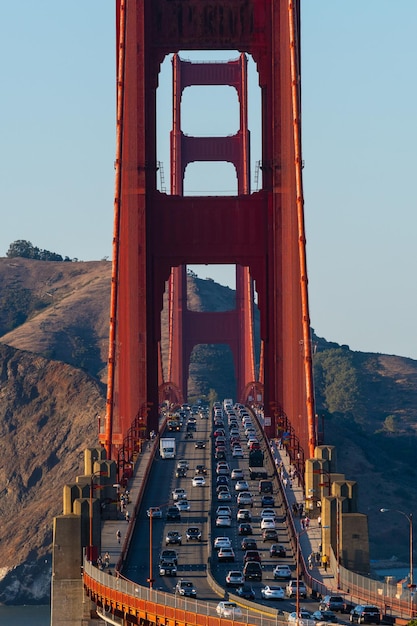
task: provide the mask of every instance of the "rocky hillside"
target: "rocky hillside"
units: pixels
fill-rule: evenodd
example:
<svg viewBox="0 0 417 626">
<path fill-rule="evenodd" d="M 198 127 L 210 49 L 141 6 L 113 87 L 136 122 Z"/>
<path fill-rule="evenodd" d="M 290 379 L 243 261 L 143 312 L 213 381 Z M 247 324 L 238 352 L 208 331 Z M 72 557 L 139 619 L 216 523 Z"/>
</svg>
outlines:
<svg viewBox="0 0 417 626">
<path fill-rule="evenodd" d="M 51 529 L 53 517 L 62 511 L 62 487 L 82 471 L 82 455 L 84 448 L 97 443 L 97 416 L 104 412 L 111 266 L 109 262 L 59 262 L 0 258 L 0 483 L 1 487 L 0 508 L 3 532 L 0 543 L 0 602 L 45 602 L 49 594 Z M 383 507 L 414 511 L 417 504 L 413 457 L 416 444 L 417 402 L 417 362 L 395 356 L 355 353 L 348 349 L 315 337 L 315 365 L 317 410 L 324 428 L 324 441 L 337 445 L 341 472 L 359 481 L 361 511 L 369 515 L 373 558 L 390 558 L 393 554 L 407 561 L 407 527 L 402 516 L 377 513 Z M 204 346 L 194 352 L 189 387 L 191 395 L 205 395 L 215 388 L 220 397 L 228 396 L 235 383 L 230 353 L 222 346 Z M 223 310 L 234 306 L 234 292 L 213 282 L 189 276 L 189 306 L 198 310 Z"/>
</svg>

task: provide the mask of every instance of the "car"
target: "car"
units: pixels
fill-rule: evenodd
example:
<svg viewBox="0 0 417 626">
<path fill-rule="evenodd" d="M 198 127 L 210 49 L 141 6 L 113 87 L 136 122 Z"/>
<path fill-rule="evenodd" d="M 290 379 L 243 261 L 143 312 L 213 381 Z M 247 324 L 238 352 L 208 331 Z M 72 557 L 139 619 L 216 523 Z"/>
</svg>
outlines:
<svg viewBox="0 0 417 626">
<path fill-rule="evenodd" d="M 271 507 L 275 506 L 275 501 L 273 496 L 268 494 L 266 494 L 262 496 L 261 501 L 261 506 L 264 507 Z"/>
<path fill-rule="evenodd" d="M 263 599 L 276 600 L 283 600 L 285 597 L 284 590 L 281 586 L 267 585 L 261 589 L 261 595 Z"/>
<path fill-rule="evenodd" d="M 218 475 L 216 479 L 216 484 L 219 485 L 224 485 L 228 486 L 229 484 L 229 480 L 227 476 L 225 475 Z"/>
<path fill-rule="evenodd" d="M 162 511 L 160 507 L 159 507 L 153 506 L 155 507 L 149 507 L 147 511 L 147 516 L 150 517 L 152 516 L 152 519 L 161 519 L 162 517 Z"/>
<path fill-rule="evenodd" d="M 179 509 L 175 506 L 169 506 L 166 513 L 166 521 L 180 521 L 181 519 L 181 515 Z"/>
<path fill-rule="evenodd" d="M 232 452 L 232 457 L 235 458 L 243 458 L 244 456 L 242 448 L 239 446 L 234 446 Z"/>
<path fill-rule="evenodd" d="M 232 570 L 227 573 L 225 580 L 226 582 L 226 586 L 231 587 L 238 587 L 242 585 L 244 581 L 242 572 L 240 571 Z"/>
<path fill-rule="evenodd" d="M 219 617 L 235 620 L 239 621 L 238 620 L 243 618 L 243 614 L 241 608 L 237 606 L 237 604 L 233 602 L 226 601 L 222 601 L 217 604 L 216 611 Z"/>
<path fill-rule="evenodd" d="M 252 586 L 244 583 L 244 584 L 237 589 L 236 592 L 238 596 L 247 600 L 254 600 L 255 598 L 255 594 L 254 590 Z"/>
<path fill-rule="evenodd" d="M 195 442 L 195 448 L 198 449 L 205 449 L 206 445 L 205 441 L 199 440 Z"/>
<path fill-rule="evenodd" d="M 195 470 L 195 474 L 198 475 L 206 475 L 207 473 L 207 468 L 202 464 L 197 464 Z"/>
<path fill-rule="evenodd" d="M 262 581 L 262 568 L 261 564 L 257 561 L 248 561 L 244 564 L 243 573 L 245 581 L 251 580 L 255 580 Z"/>
<path fill-rule="evenodd" d="M 254 561 L 261 562 L 261 556 L 258 550 L 246 550 L 246 551 L 243 558 L 243 562 L 245 563 L 248 561 Z"/>
<path fill-rule="evenodd" d="M 230 507 L 226 505 L 219 505 L 216 510 L 216 515 L 226 515 L 230 517 L 232 516 L 232 512 Z"/>
<path fill-rule="evenodd" d="M 201 541 L 202 537 L 202 535 L 201 530 L 197 527 L 192 526 L 194 527 L 188 527 L 186 531 L 186 541 L 193 541 L 191 540 Z"/>
<path fill-rule="evenodd" d="M 261 530 L 270 529 L 274 529 L 276 528 L 275 519 L 271 517 L 265 517 L 261 519 L 261 521 L 260 526 Z"/>
<path fill-rule="evenodd" d="M 232 524 L 230 516 L 222 515 L 217 515 L 216 522 L 215 521 L 216 527 L 231 527 Z"/>
<path fill-rule="evenodd" d="M 380 624 L 381 618 L 380 612 L 377 606 L 371 605 L 357 605 L 350 611 L 349 620 L 351 622 L 356 622 L 359 624 L 363 623 L 367 623 Z"/>
<path fill-rule="evenodd" d="M 216 468 L 216 474 L 219 475 L 226 475 L 226 476 L 230 475 L 230 470 L 229 465 L 225 462 L 218 462 Z"/>
<path fill-rule="evenodd" d="M 246 551 L 249 550 L 257 550 L 257 545 L 256 540 L 250 537 L 246 536 L 242 539 L 241 544 L 241 548 Z"/>
<path fill-rule="evenodd" d="M 225 430 L 222 428 L 217 428 L 213 433 L 214 438 L 218 438 L 219 436 L 221 437 L 225 437 Z"/>
<path fill-rule="evenodd" d="M 273 573 L 274 579 L 279 580 L 290 580 L 291 578 L 291 571 L 288 565 L 276 565 L 273 571 Z"/>
<path fill-rule="evenodd" d="M 263 518 L 271 518 L 276 519 L 276 513 L 274 509 L 270 508 L 264 508 L 261 510 L 260 517 Z"/>
<path fill-rule="evenodd" d="M 227 490 L 223 490 L 218 493 L 217 497 L 219 501 L 231 501 L 232 499 L 232 497 L 229 491 L 226 489 Z"/>
<path fill-rule="evenodd" d="M 253 498 L 250 492 L 246 491 L 240 491 L 237 497 L 237 502 L 238 506 L 249 506 L 253 507 Z"/>
<path fill-rule="evenodd" d="M 285 558 L 286 556 L 286 550 L 284 546 L 279 544 L 272 544 L 270 548 L 270 557 L 274 557 Z"/>
<path fill-rule="evenodd" d="M 232 547 L 232 543 L 230 538 L 229 537 L 221 536 L 223 537 L 219 537 L 215 538 L 213 546 L 215 550 L 219 549 L 223 547 Z"/>
<path fill-rule="evenodd" d="M 337 623 L 338 621 L 336 614 L 332 611 L 328 611 L 324 610 L 322 611 L 318 610 L 314 612 L 313 611 L 312 617 L 315 621 Z"/>
<path fill-rule="evenodd" d="M 310 612 L 306 610 L 300 610 L 297 617 L 297 612 L 293 612 L 288 615 L 288 623 L 296 623 L 300 626 L 315 626 L 316 622 L 312 618 L 312 616 Z"/>
<path fill-rule="evenodd" d="M 233 548 L 231 547 L 224 547 L 219 549 L 217 556 L 219 561 L 230 561 L 234 562 L 235 558 L 235 554 Z"/>
<path fill-rule="evenodd" d="M 307 597 L 307 589 L 303 581 L 299 580 L 290 580 L 287 585 L 285 591 L 288 598 L 297 597 L 297 588 L 298 590 L 298 597 L 305 598 Z"/>
<path fill-rule="evenodd" d="M 177 468 L 175 474 L 177 478 L 179 478 L 186 477 L 187 473 L 187 469 L 185 468 Z"/>
<path fill-rule="evenodd" d="M 202 476 L 196 475 L 192 480 L 192 486 L 195 487 L 202 487 L 206 485 L 206 482 L 204 476 Z"/>
<path fill-rule="evenodd" d="M 252 535 L 253 533 L 253 529 L 250 523 L 246 522 L 242 522 L 244 523 L 239 524 L 238 529 L 238 534 L 241 535 Z"/>
<path fill-rule="evenodd" d="M 160 562 L 167 561 L 171 561 L 175 563 L 177 566 L 178 562 L 178 555 L 176 551 L 177 550 L 170 549 L 166 549 L 161 551 L 160 558 Z"/>
<path fill-rule="evenodd" d="M 218 484 L 216 488 L 216 493 L 218 494 L 222 492 L 229 492 L 229 488 L 228 485 L 222 484 Z"/>
<path fill-rule="evenodd" d="M 243 479 L 244 475 L 244 474 L 243 470 L 239 468 L 234 468 L 231 473 L 231 477 L 232 479 L 236 479 L 238 480 Z"/>
<path fill-rule="evenodd" d="M 264 529 L 262 532 L 262 540 L 263 542 L 270 541 L 274 541 L 274 542 L 278 541 L 278 533 L 276 529 Z"/>
<path fill-rule="evenodd" d="M 238 480 L 235 484 L 235 490 L 239 492 L 246 491 L 248 491 L 249 487 L 249 486 L 246 480 Z"/>
<path fill-rule="evenodd" d="M 226 438 L 222 436 L 219 436 L 215 441 L 215 446 L 216 448 L 225 447 L 226 445 Z"/>
<path fill-rule="evenodd" d="M 165 544 L 167 545 L 172 544 L 176 544 L 181 545 L 182 543 L 182 536 L 179 531 L 174 530 L 172 531 L 168 531 L 165 540 Z"/>
<path fill-rule="evenodd" d="M 239 509 L 236 516 L 238 521 L 251 521 L 251 512 L 248 510 L 250 509 Z"/>
<path fill-rule="evenodd" d="M 197 593 L 195 588 L 192 582 L 188 580 L 180 580 L 177 584 L 175 588 L 176 593 L 183 596 L 196 598 L 197 597 Z"/>
<path fill-rule="evenodd" d="M 187 499 L 181 499 L 177 501 L 175 505 L 179 511 L 189 511 L 190 509 L 190 505 Z"/>
<path fill-rule="evenodd" d="M 343 612 L 345 609 L 345 601 L 342 596 L 336 595 L 325 595 L 322 599 L 319 605 L 318 610 L 328 610 L 336 612 Z"/>
<path fill-rule="evenodd" d="M 177 574 L 177 566 L 175 562 L 171 560 L 164 560 L 159 563 L 159 575 L 162 576 L 176 576 Z"/>
<path fill-rule="evenodd" d="M 180 459 L 177 463 L 177 468 L 185 468 L 187 471 L 189 468 L 189 463 L 188 461 L 184 459 Z"/>
<path fill-rule="evenodd" d="M 222 460 L 226 458 L 226 454 L 225 449 L 223 450 L 216 449 L 214 457 L 218 461 Z"/>
<path fill-rule="evenodd" d="M 183 488 L 175 488 L 172 492 L 172 497 L 174 501 L 174 502 L 178 501 L 182 499 L 187 499 L 187 493 L 185 489 Z"/>
</svg>

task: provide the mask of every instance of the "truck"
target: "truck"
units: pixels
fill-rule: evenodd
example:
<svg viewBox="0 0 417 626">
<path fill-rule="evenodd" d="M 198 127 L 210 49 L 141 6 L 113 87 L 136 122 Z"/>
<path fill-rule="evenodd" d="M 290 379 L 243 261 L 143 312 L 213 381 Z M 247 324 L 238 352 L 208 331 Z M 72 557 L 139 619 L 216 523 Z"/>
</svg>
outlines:
<svg viewBox="0 0 417 626">
<path fill-rule="evenodd" d="M 176 452 L 176 442 L 175 438 L 160 438 L 160 455 L 162 459 L 174 459 Z"/>
</svg>

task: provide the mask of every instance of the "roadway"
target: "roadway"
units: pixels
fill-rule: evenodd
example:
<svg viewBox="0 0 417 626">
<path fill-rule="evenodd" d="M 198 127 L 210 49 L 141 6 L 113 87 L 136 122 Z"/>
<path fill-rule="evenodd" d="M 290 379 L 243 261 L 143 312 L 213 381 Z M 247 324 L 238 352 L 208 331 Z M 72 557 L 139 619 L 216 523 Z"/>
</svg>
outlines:
<svg viewBox="0 0 417 626">
<path fill-rule="evenodd" d="M 237 505 L 234 489 L 235 481 L 230 481 L 233 502 L 218 502 L 216 495 L 216 476 L 212 450 L 213 419 L 198 419 L 193 439 L 186 438 L 185 424 L 180 432 L 174 434 L 176 441 L 177 451 L 176 460 L 162 460 L 157 453 L 152 466 L 147 489 L 139 510 L 129 552 L 122 576 L 145 587 L 149 585 L 150 567 L 152 568 L 153 587 L 164 592 L 174 592 L 176 582 L 181 577 L 193 581 L 199 600 L 218 602 L 221 598 L 210 586 L 206 575 L 210 556 L 212 577 L 226 590 L 233 593 L 234 589 L 225 587 L 225 578 L 228 570 L 242 570 L 244 553 L 241 547 L 242 536 L 238 535 L 238 523 L 236 519 Z M 287 558 L 271 558 L 269 554 L 270 542 L 262 543 L 260 525 L 261 497 L 258 493 L 258 481 L 249 479 L 248 464 L 248 452 L 242 426 L 239 426 L 244 458 L 233 458 L 230 450 L 226 446 L 226 459 L 231 469 L 238 468 L 242 469 L 254 499 L 252 514 L 253 537 L 257 542 L 258 549 L 262 557 L 263 581 L 251 583 L 256 595 L 256 601 L 289 612 L 294 611 L 294 600 L 287 599 L 279 602 L 263 601 L 259 591 L 265 584 L 286 585 L 285 581 L 274 581 L 273 569 L 276 564 L 288 564 L 294 570 L 295 562 L 285 522 L 277 524 L 279 543 L 286 547 Z M 159 506 L 164 510 L 173 503 L 171 493 L 177 486 L 187 490 L 190 511 L 181 513 L 181 523 L 152 518 L 152 531 L 146 511 L 151 506 Z M 179 530 L 184 538 L 181 546 L 169 546 L 178 551 L 178 577 L 160 576 L 158 570 L 160 551 L 165 548 L 165 535 L 170 530 Z M 218 563 L 216 551 L 212 550 L 212 544 L 216 536 L 226 536 L 231 539 L 236 558 L 234 562 Z M 219 504 L 229 505 L 232 510 L 232 528 L 215 528 L 215 510 Z M 192 487 L 191 481 L 197 464 L 204 464 L 208 469 L 205 487 Z M 202 531 L 202 542 L 185 543 L 185 534 L 187 526 L 197 525 Z M 285 515 L 276 476 L 274 482 L 275 510 L 279 518 Z M 176 479 L 175 470 L 179 459 L 186 459 L 190 466 L 186 477 Z M 203 439 L 206 443 L 206 449 L 195 449 L 195 442 Z M 318 604 L 307 600 L 308 607 L 315 610 Z M 258 428 L 258 436 L 264 449 L 266 445 Z M 152 535 L 152 552 L 149 548 L 151 531 Z"/>
</svg>

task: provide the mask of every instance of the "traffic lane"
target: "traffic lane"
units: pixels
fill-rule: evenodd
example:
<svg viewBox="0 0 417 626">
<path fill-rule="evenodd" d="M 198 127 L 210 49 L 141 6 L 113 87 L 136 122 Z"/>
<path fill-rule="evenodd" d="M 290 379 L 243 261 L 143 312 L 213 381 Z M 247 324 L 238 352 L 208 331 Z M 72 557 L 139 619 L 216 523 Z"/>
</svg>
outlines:
<svg viewBox="0 0 417 626">
<path fill-rule="evenodd" d="M 154 461 L 133 536 L 127 564 L 123 571 L 123 575 L 143 586 L 147 586 L 152 559 L 152 576 L 155 588 L 170 592 L 175 591 L 176 577 L 159 576 L 158 564 L 161 550 L 165 548 L 165 535 L 170 530 L 178 530 L 182 535 L 184 543 L 180 546 L 170 546 L 178 552 L 178 577 L 189 578 L 197 588 L 198 598 L 218 599 L 207 583 L 206 577 L 207 565 L 207 521 L 210 501 L 209 492 L 211 480 L 209 470 L 205 487 L 192 487 L 192 478 L 197 464 L 209 465 L 210 451 L 208 446 L 204 449 L 195 449 L 195 442 L 200 439 L 207 439 L 207 419 L 198 427 L 193 439 L 185 438 L 185 430 L 175 433 L 177 449 L 177 456 L 175 460 L 163 460 L 159 458 Z M 190 505 L 190 511 L 181 513 L 181 522 L 168 522 L 157 519 L 152 519 L 152 557 L 149 549 L 150 521 L 145 512 L 151 506 L 162 506 L 165 512 L 167 506 L 173 504 L 171 493 L 176 486 L 186 489 Z M 192 525 L 198 526 L 202 532 L 202 541 L 186 543 L 185 533 L 187 528 Z M 186 459 L 190 466 L 186 476 L 178 479 L 175 475 L 175 469 L 180 459 Z"/>
</svg>

